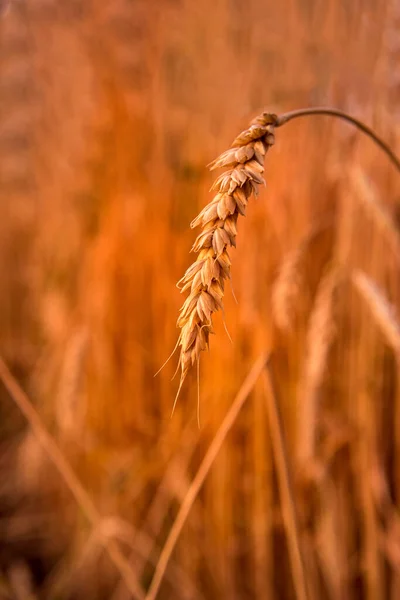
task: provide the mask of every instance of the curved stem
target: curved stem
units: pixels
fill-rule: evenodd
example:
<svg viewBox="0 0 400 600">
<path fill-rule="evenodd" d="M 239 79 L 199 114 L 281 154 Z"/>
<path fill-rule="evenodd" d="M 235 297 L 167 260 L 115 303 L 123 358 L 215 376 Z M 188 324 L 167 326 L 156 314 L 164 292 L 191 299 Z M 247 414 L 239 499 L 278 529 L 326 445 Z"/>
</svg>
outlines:
<svg viewBox="0 0 400 600">
<path fill-rule="evenodd" d="M 277 120 L 275 126 L 277 127 L 281 126 L 294 119 L 305 116 L 318 115 L 324 115 L 336 117 L 346 121 L 352 124 L 373 140 L 385 153 L 400 173 L 400 160 L 387 143 L 383 140 L 369 127 L 359 120 L 338 109 L 321 107 L 316 107 L 314 108 L 310 108 L 300 109 L 285 113 L 277 117 Z"/>
</svg>

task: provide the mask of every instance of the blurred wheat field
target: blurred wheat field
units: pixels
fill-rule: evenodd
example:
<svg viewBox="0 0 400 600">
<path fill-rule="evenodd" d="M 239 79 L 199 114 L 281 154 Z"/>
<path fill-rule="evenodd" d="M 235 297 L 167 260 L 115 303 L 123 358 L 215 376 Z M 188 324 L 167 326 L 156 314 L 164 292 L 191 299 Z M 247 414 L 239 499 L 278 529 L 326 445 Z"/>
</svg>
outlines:
<svg viewBox="0 0 400 600">
<path fill-rule="evenodd" d="M 269 353 L 291 474 L 305 592 L 293 568 L 292 541 L 287 526 L 288 502 L 283 493 L 278 431 L 269 411 L 271 392 L 258 377 L 200 486 L 161 580 L 158 599 L 397 599 L 400 594 L 400 403 L 398 377 L 400 345 L 400 179 L 394 168 L 372 143 L 346 124 L 322 117 L 294 122 L 276 131 L 276 144 L 266 157 L 266 185 L 239 222 L 238 247 L 232 258 L 232 282 L 237 302 L 226 287 L 225 317 L 232 345 L 217 315 L 210 350 L 200 362 L 200 430 L 196 421 L 197 373 L 188 375 L 172 419 L 177 356 L 154 378 L 177 341 L 176 319 L 182 298 L 174 285 L 192 261 L 189 251 L 196 236 L 188 225 L 209 201 L 213 177 L 205 167 L 263 110 L 279 113 L 303 106 L 328 105 L 343 109 L 371 125 L 400 155 L 400 5 L 397 0 L 248 2 L 171 0 L 150 3 L 142 1 L 14 0 L 0 15 L 0 355 L 37 410 L 40 423 L 31 427 L 5 385 L 0 387 L 0 599 L 121 600 L 147 597 L 167 536 L 193 488 L 199 468 L 250 370 L 261 355 Z M 58 445 L 65 477 L 59 472 L 46 431 Z"/>
</svg>

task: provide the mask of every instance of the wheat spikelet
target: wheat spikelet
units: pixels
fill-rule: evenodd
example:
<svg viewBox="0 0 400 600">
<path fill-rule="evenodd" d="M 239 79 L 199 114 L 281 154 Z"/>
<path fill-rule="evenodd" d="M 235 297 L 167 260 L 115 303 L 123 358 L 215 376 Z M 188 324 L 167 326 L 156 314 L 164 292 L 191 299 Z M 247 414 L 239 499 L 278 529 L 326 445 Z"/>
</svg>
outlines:
<svg viewBox="0 0 400 600">
<path fill-rule="evenodd" d="M 257 195 L 259 185 L 265 183 L 262 176 L 264 169 L 263 165 L 266 152 L 274 142 L 274 128 L 277 122 L 277 116 L 273 114 L 263 113 L 252 121 L 249 127 L 234 140 L 231 149 L 225 152 L 210 165 L 211 170 L 221 167 L 230 167 L 215 182 L 212 188 L 216 193 L 213 199 L 191 223 L 191 227 L 201 226 L 202 229 L 191 250 L 198 253 L 197 259 L 188 269 L 177 285 L 183 293 L 189 289 L 189 294 L 181 309 L 177 324 L 181 330 L 178 341 L 180 348 L 179 364 L 181 371 L 181 386 L 189 370 L 199 359 L 201 352 L 209 347 L 209 336 L 212 331 L 212 314 L 223 309 L 223 301 L 225 280 L 230 278 L 230 268 L 231 264 L 228 249 L 236 246 L 237 222 L 239 215 L 245 216 L 248 201 L 253 193 Z"/>
<path fill-rule="evenodd" d="M 351 279 L 353 284 L 365 301 L 369 308 L 378 326 L 385 338 L 388 344 L 391 346 L 397 357 L 400 357 L 400 324 L 394 306 L 388 300 L 373 280 L 360 271 L 355 271 L 352 275 Z"/>
</svg>

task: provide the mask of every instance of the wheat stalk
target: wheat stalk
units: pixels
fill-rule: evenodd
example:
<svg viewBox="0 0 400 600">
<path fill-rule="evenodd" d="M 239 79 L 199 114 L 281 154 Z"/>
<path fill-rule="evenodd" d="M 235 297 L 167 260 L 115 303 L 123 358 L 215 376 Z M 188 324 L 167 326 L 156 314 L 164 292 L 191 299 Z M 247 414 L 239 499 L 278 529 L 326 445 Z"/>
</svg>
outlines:
<svg viewBox="0 0 400 600">
<path fill-rule="evenodd" d="M 201 226 L 201 230 L 191 250 L 198 253 L 196 260 L 188 269 L 177 285 L 183 292 L 190 291 L 181 309 L 177 324 L 181 330 L 178 341 L 180 348 L 179 364 L 181 369 L 181 377 L 180 388 L 189 370 L 199 359 L 200 353 L 209 347 L 209 336 L 212 331 L 212 314 L 223 309 L 223 302 L 225 281 L 230 278 L 231 263 L 228 249 L 236 246 L 237 222 L 239 215 L 245 216 L 247 204 L 252 194 L 257 195 L 259 185 L 265 183 L 263 178 L 265 154 L 274 142 L 274 129 L 278 116 L 268 113 L 263 113 L 251 122 L 250 126 L 235 139 L 231 148 L 225 152 L 210 165 L 211 170 L 221 167 L 230 167 L 215 182 L 212 188 L 216 193 L 213 199 L 191 223 L 191 228 Z"/>
<path fill-rule="evenodd" d="M 252 392 L 260 376 L 270 359 L 270 354 L 262 353 L 255 362 L 244 380 L 206 452 L 182 502 L 175 520 L 168 534 L 166 541 L 162 550 L 147 593 L 145 600 L 155 600 L 157 596 L 167 567 L 186 520 L 195 501 L 228 433 L 231 429 L 248 397 Z"/>
</svg>

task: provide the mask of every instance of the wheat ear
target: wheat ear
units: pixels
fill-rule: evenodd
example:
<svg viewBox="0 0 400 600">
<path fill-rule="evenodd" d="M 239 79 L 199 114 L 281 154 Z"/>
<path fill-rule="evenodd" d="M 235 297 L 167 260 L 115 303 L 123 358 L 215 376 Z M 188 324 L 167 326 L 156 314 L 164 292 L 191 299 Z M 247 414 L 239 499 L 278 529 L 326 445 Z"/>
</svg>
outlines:
<svg viewBox="0 0 400 600">
<path fill-rule="evenodd" d="M 229 255 L 229 248 L 236 246 L 237 222 L 239 215 L 245 215 L 248 202 L 252 194 L 257 195 L 259 185 L 265 183 L 263 177 L 265 153 L 274 144 L 274 130 L 278 116 L 268 113 L 263 113 L 251 122 L 250 126 L 235 139 L 231 148 L 225 152 L 210 165 L 211 170 L 221 167 L 230 167 L 215 182 L 212 188 L 216 193 L 213 199 L 190 224 L 192 228 L 201 226 L 201 230 L 191 250 L 198 253 L 196 261 L 191 265 L 177 285 L 183 292 L 190 291 L 181 309 L 177 324 L 181 330 L 178 342 L 180 349 L 179 363 L 181 370 L 181 386 L 190 368 L 197 362 L 202 351 L 208 348 L 209 336 L 212 331 L 212 314 L 223 309 L 223 301 L 225 280 L 230 278 L 231 261 Z"/>
</svg>

